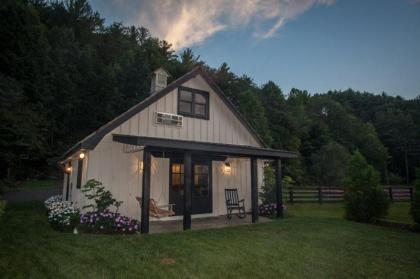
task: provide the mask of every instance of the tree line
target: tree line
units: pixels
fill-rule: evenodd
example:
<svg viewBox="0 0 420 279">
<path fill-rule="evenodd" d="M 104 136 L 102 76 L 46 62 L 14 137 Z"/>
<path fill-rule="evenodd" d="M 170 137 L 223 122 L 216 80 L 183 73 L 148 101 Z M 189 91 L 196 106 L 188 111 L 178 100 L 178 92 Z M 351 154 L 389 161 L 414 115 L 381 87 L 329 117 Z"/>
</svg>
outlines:
<svg viewBox="0 0 420 279">
<path fill-rule="evenodd" d="M 172 74 L 171 79 L 176 79 L 198 65 L 205 67 L 228 97 L 271 148 L 291 150 L 298 152 L 299 158 L 286 163 L 285 173 L 299 184 L 340 185 L 343 181 L 350 155 L 357 150 L 380 172 L 382 183 L 410 183 L 414 178 L 414 168 L 420 165 L 420 97 L 410 100 L 383 94 L 379 95 L 351 90 L 326 92 L 322 94 L 310 94 L 305 90 L 293 89 L 286 95 L 276 83 L 269 81 L 261 86 L 256 85 L 250 76 L 234 74 L 226 63 L 217 68 L 210 67 L 188 48 L 177 55 L 169 43 L 153 36 L 146 28 L 114 23 L 107 25 L 98 13 L 93 11 L 87 0 L 50 1 L 42 0 L 3 0 L 0 6 L 0 179 L 15 180 L 40 177 L 53 173 L 59 156 L 73 144 L 129 108 L 147 97 L 150 87 L 150 72 L 162 66 Z"/>
</svg>

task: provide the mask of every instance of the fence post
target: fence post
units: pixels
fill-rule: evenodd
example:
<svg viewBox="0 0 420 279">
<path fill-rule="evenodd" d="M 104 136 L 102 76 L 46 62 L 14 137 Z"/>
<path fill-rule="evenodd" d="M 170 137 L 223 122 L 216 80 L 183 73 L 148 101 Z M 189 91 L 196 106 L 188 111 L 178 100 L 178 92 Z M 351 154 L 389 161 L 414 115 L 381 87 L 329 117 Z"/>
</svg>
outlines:
<svg viewBox="0 0 420 279">
<path fill-rule="evenodd" d="M 393 201 L 393 198 L 392 187 L 390 187 L 388 188 L 389 196 L 390 200 Z"/>
<path fill-rule="evenodd" d="M 293 204 L 294 203 L 293 196 L 293 189 L 291 188 L 289 188 L 289 195 L 290 203 Z"/>
<path fill-rule="evenodd" d="M 413 187 L 411 187 L 409 188 L 410 196 L 410 201 L 413 201 Z"/>
<path fill-rule="evenodd" d="M 321 187 L 318 187 L 318 200 L 319 204 L 322 204 L 322 191 Z"/>
</svg>

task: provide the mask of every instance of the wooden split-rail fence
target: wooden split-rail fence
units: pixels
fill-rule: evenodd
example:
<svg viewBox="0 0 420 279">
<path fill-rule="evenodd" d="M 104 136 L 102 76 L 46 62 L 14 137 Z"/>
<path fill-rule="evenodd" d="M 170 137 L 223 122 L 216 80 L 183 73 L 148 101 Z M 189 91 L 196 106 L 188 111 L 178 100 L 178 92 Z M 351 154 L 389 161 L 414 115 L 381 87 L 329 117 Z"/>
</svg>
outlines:
<svg viewBox="0 0 420 279">
<path fill-rule="evenodd" d="M 308 202 L 316 202 L 320 203 L 327 202 L 339 202 L 343 201 L 344 192 L 344 188 L 340 187 L 294 187 L 292 188 L 288 188 L 283 190 L 283 196 L 286 201 L 292 203 L 299 202 L 297 203 Z M 391 201 L 411 201 L 413 198 L 413 187 L 407 186 L 383 186 L 384 192 L 386 192 L 388 196 Z"/>
</svg>

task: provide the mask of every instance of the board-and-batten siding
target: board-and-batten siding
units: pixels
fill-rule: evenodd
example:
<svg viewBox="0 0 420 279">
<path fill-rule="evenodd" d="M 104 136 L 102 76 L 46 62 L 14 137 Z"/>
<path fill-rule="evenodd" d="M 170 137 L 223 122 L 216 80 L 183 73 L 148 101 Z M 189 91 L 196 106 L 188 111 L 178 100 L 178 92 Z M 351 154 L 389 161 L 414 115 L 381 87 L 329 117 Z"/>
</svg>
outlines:
<svg viewBox="0 0 420 279">
<path fill-rule="evenodd" d="M 114 133 L 120 134 L 144 136 L 207 142 L 254 146 L 259 147 L 259 143 L 201 77 L 197 76 L 182 85 L 183 86 L 208 91 L 210 95 L 210 120 L 183 117 L 183 127 L 177 127 L 155 124 L 155 111 L 177 114 L 177 105 L 178 89 L 174 90 L 158 100 L 116 128 L 102 139 L 95 148 L 87 153 L 84 164 L 82 185 L 89 179 L 96 179 L 102 182 L 105 187 L 110 190 L 116 199 L 124 202 L 118 212 L 134 218 L 140 218 L 140 207 L 135 197 L 141 196 L 142 186 L 142 173 L 139 169 L 139 165 L 142 160 L 143 152 L 129 153 L 124 153 L 122 144 L 113 142 L 112 137 Z M 212 162 L 213 211 L 212 215 L 226 214 L 224 188 L 238 188 L 240 198 L 244 198 L 247 209 L 251 209 L 250 160 L 245 158 L 230 159 L 232 171 L 229 175 L 223 173 L 223 162 Z M 151 198 L 157 200 L 158 204 L 169 204 L 169 159 L 152 158 Z M 71 200 L 76 202 L 81 206 L 86 205 L 82 192 L 76 188 L 76 171 L 72 172 L 71 178 L 72 186 Z M 258 177 L 258 186 L 261 187 L 262 181 L 262 162 L 259 160 Z M 73 159 L 72 163 L 73 171 L 77 169 L 77 159 Z"/>
<path fill-rule="evenodd" d="M 177 114 L 178 88 L 172 91 L 149 106 L 139 113 L 134 116 L 114 130 L 114 133 L 130 135 L 155 137 L 173 139 L 219 143 L 244 145 L 260 147 L 260 145 L 253 136 L 242 124 L 218 96 L 207 84 L 200 76 L 196 77 L 183 84 L 183 86 L 208 91 L 210 95 L 209 101 L 210 103 L 209 120 L 186 117 L 183 118 L 183 127 L 155 124 L 155 112 L 163 112 Z"/>
<path fill-rule="evenodd" d="M 124 201 L 118 212 L 131 217 L 139 219 L 141 211 L 138 203 L 134 197 L 141 196 L 142 188 L 142 171 L 138 168 L 143 156 L 143 152 L 129 153 L 124 153 L 122 144 L 112 142 L 112 138 L 108 138 L 107 140 L 103 140 L 97 147 L 96 152 L 89 152 L 89 161 L 91 165 L 88 174 L 89 179 L 94 178 L 100 180 L 113 194 L 116 199 Z M 231 170 L 230 174 L 223 173 L 224 162 L 217 161 L 213 161 L 212 166 L 212 179 L 213 211 L 211 215 L 216 216 L 226 214 L 224 188 L 238 188 L 239 197 L 245 199 L 245 203 L 247 210 L 251 210 L 250 159 L 244 158 L 230 158 Z M 169 203 L 169 159 L 152 157 L 151 198 L 155 199 L 160 205 Z M 263 161 L 258 160 L 258 186 L 260 191 L 263 180 L 262 171 Z M 84 201 L 81 196 L 77 196 L 80 204 L 84 205 Z M 93 164 L 98 167 L 92 167 Z M 73 189 L 77 192 L 81 191 Z"/>
</svg>

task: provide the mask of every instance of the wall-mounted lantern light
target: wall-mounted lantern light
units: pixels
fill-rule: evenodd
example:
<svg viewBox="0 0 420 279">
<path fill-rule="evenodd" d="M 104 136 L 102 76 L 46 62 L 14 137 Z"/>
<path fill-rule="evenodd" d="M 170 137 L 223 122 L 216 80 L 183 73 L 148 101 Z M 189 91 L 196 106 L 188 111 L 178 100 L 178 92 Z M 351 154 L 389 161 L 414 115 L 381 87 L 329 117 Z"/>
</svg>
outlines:
<svg viewBox="0 0 420 279">
<path fill-rule="evenodd" d="M 143 165 L 143 161 L 139 161 L 139 169 L 138 167 L 139 172 L 142 172 L 144 167 Z"/>
<path fill-rule="evenodd" d="M 79 155 L 80 160 L 81 159 L 84 159 L 85 157 L 85 153 L 83 152 L 82 151 Z"/>
<path fill-rule="evenodd" d="M 231 174 L 231 165 L 227 160 L 224 164 L 224 166 L 223 170 L 225 174 Z"/>
<path fill-rule="evenodd" d="M 70 166 L 66 166 L 68 167 L 65 167 L 64 171 L 66 174 L 70 174 L 72 171 L 72 167 Z"/>
</svg>

